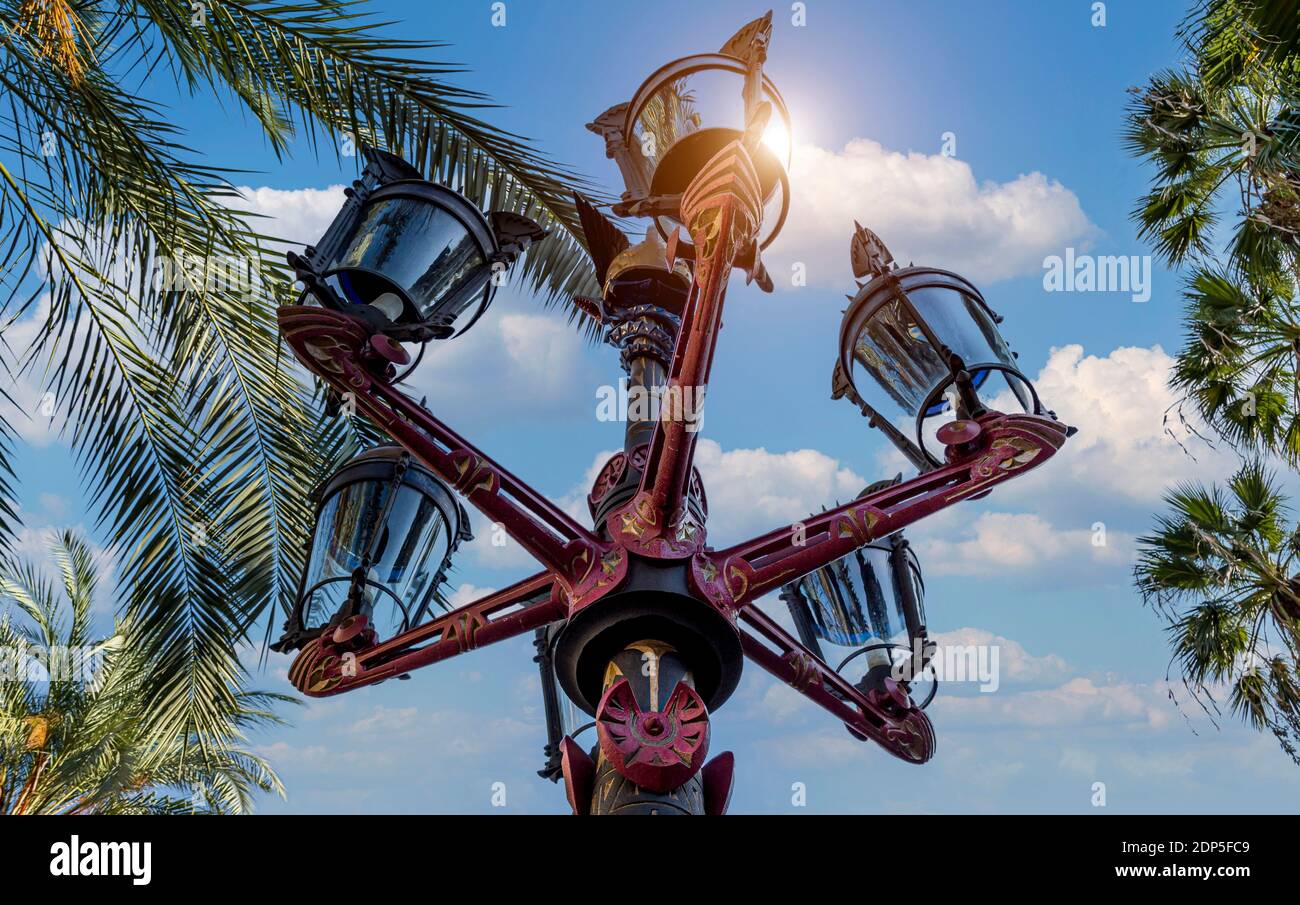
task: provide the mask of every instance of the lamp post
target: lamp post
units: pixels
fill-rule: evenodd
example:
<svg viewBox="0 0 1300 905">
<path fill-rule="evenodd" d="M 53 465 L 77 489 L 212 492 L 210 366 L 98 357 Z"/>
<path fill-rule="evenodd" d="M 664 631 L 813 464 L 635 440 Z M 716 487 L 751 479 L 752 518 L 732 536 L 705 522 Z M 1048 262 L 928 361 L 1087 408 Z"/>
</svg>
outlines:
<svg viewBox="0 0 1300 905">
<path fill-rule="evenodd" d="M 763 70 L 771 34 L 771 13 L 743 27 L 718 53 L 687 57 L 661 68 L 624 104 L 613 106 L 590 124 L 623 174 L 626 190 L 613 212 L 649 220 L 644 238 L 634 244 L 593 205 L 578 197 L 577 207 L 602 295 L 573 300 L 600 321 L 619 355 L 630 389 L 652 399 L 651 411 L 629 417 L 622 448 L 603 466 L 588 497 L 591 527 L 578 522 L 400 391 L 396 385 L 411 358 L 403 344 L 446 339 L 491 298 L 482 270 L 506 267 L 544 232 L 529 220 L 493 214 L 487 229 L 447 190 L 433 188 L 396 157 L 373 153 L 352 197 L 317 248 L 291 259 L 306 287 L 302 304 L 279 309 L 280 330 L 299 360 L 335 393 L 344 394 L 433 478 L 498 524 L 542 566 L 514 585 L 432 618 L 391 620 L 395 635 L 357 629 L 361 604 L 343 605 L 315 629 L 303 604 L 282 646 L 300 649 L 290 675 L 299 689 L 314 697 L 348 692 L 525 632 L 533 632 L 548 721 L 546 776 L 563 780 L 574 813 L 715 814 L 725 812 L 731 789 L 731 752 L 711 757 L 710 715 L 731 696 L 746 658 L 791 685 L 863 739 L 917 765 L 932 758 L 936 741 L 917 682 L 929 654 L 918 565 L 900 533 L 906 526 L 1041 465 L 1063 444 L 1069 431 L 1039 405 L 976 289 L 959 276 L 921 268 L 898 270 L 875 235 L 858 227 L 850 249 L 855 275 L 870 277 L 846 316 L 833 393 L 849 399 L 917 465 L 917 476 L 875 485 L 851 502 L 724 549 L 707 543 L 708 503 L 692 454 L 732 270 L 770 291 L 761 252 L 783 226 L 788 203 L 789 126 L 784 101 Z M 794 638 L 758 606 L 759 599 L 783 588 L 801 629 Z M 864 669 L 857 680 L 828 662 L 836 645 L 851 647 Z M 354 568 L 350 592 L 392 581 Z M 863 369 L 894 407 L 868 401 Z M 312 556 L 303 594 L 325 579 Z M 1019 411 L 1003 414 L 995 374 Z M 901 413 L 915 420 L 915 439 L 892 422 Z M 574 738 L 594 722 L 595 744 Z M 331 532 L 357 534 L 336 515 Z M 881 657 L 905 643 L 914 655 Z"/>
</svg>

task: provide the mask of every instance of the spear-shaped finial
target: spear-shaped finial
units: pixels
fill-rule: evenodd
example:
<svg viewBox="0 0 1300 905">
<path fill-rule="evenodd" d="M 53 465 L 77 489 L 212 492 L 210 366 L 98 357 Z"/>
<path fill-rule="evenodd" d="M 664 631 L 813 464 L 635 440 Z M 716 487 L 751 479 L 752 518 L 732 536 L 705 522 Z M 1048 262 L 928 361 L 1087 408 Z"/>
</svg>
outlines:
<svg viewBox="0 0 1300 905">
<path fill-rule="evenodd" d="M 896 266 L 892 255 L 882 241 L 874 232 L 855 221 L 855 230 L 850 246 L 851 265 L 855 277 L 869 277 L 873 279 L 893 270 Z"/>
<path fill-rule="evenodd" d="M 773 14 L 770 9 L 762 16 L 741 27 L 722 47 L 719 52 L 748 62 L 755 56 L 759 57 L 758 62 L 762 62 L 771 39 Z"/>
</svg>

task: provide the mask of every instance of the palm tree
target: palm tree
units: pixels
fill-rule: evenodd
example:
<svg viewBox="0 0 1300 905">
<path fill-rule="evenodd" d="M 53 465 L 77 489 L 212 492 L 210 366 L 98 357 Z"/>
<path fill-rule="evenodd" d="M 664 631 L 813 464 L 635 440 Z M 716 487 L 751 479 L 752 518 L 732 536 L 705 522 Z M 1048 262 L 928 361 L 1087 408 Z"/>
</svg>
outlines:
<svg viewBox="0 0 1300 905">
<path fill-rule="evenodd" d="M 14 606 L 0 618 L 0 648 L 8 657 L 8 674 L 0 684 L 0 814 L 162 813 L 240 813 L 249 810 L 254 790 L 283 792 L 278 779 L 267 762 L 240 747 L 245 729 L 276 720 L 269 707 L 283 697 L 255 692 L 234 692 L 234 706 L 223 715 L 220 734 L 160 738 L 152 731 L 155 720 L 144 695 L 153 670 L 138 644 L 138 628 L 129 621 L 119 622 L 110 639 L 90 640 L 90 617 L 97 584 L 96 568 L 86 542 L 70 532 L 51 538 L 50 547 L 64 594 L 31 563 L 7 566 L 0 576 L 0 591 Z M 49 678 L 34 677 L 25 663 L 29 653 L 42 653 L 41 671 Z"/>
<path fill-rule="evenodd" d="M 1262 66 L 1294 72 L 1295 62 L 1300 56 L 1300 19 L 1291 0 L 1203 0 L 1187 23 L 1184 29 L 1190 40 L 1198 49 L 1203 77 L 1212 86 L 1223 86 L 1238 80 L 1251 68 Z"/>
<path fill-rule="evenodd" d="M 1203 0 L 1180 29 L 1190 62 L 1180 70 L 1159 74 L 1135 92 L 1129 107 L 1125 140 L 1132 154 L 1155 165 L 1152 189 L 1132 212 L 1140 233 L 1170 265 L 1190 265 L 1185 293 L 1187 339 L 1176 360 L 1169 382 L 1217 436 L 1252 458 L 1277 455 L 1294 467 L 1300 460 L 1300 307 L 1296 301 L 1300 278 L 1300 32 L 1292 3 L 1281 0 Z M 1300 530 L 1285 523 L 1285 501 L 1260 463 L 1244 464 L 1225 490 L 1192 485 L 1181 486 L 1166 498 L 1172 513 L 1160 517 L 1154 534 L 1143 538 L 1136 574 L 1139 590 L 1168 620 L 1174 656 L 1193 695 L 1209 708 L 1216 707 L 1215 693 L 1225 688 L 1232 711 L 1255 727 L 1270 730 L 1287 753 L 1300 764 L 1300 690 L 1297 686 L 1297 621 L 1300 617 L 1300 580 L 1294 573 Z"/>
<path fill-rule="evenodd" d="M 1191 275 L 1185 295 L 1189 303 L 1186 326 L 1190 339 L 1176 359 L 1170 382 L 1217 433 L 1235 447 L 1276 452 L 1294 464 L 1300 456 L 1300 385 L 1296 384 L 1300 351 L 1300 310 L 1290 299 L 1293 287 L 1289 280 L 1243 280 L 1224 267 L 1206 266 Z"/>
<path fill-rule="evenodd" d="M 1181 32 L 1192 61 L 1184 70 L 1159 74 L 1135 94 L 1128 110 L 1125 138 L 1131 153 L 1155 165 L 1153 187 L 1132 212 L 1140 233 L 1169 264 L 1188 264 L 1188 339 L 1178 358 L 1175 383 L 1203 419 L 1238 447 L 1281 454 L 1293 464 L 1300 462 L 1300 398 L 1294 389 L 1300 350 L 1300 307 L 1295 300 L 1300 277 L 1300 67 L 1293 5 L 1254 0 L 1208 0 L 1187 22 Z M 1221 264 L 1214 253 L 1220 244 L 1227 250 Z M 1225 219 L 1230 221 L 1228 236 L 1217 234 Z M 1283 5 L 1291 7 L 1290 18 L 1279 14 Z"/>
<path fill-rule="evenodd" d="M 1300 576 L 1296 572 L 1300 551 L 1300 529 L 1286 525 L 1285 503 L 1273 476 L 1257 463 L 1247 463 L 1224 488 L 1181 485 L 1166 497 L 1170 512 L 1158 519 L 1155 533 L 1139 539 L 1138 585 L 1145 599 L 1166 618 L 1175 659 L 1192 694 L 1209 709 L 1217 708 L 1217 696 L 1226 695 L 1230 711 L 1253 727 L 1271 731 L 1285 751 L 1300 765 L 1300 670 L 1296 667 L 1300 646 Z"/>
<path fill-rule="evenodd" d="M 524 212 L 552 228 L 552 236 L 531 251 L 519 272 L 550 303 L 595 290 L 570 195 L 576 175 L 475 116 L 488 98 L 446 81 L 461 69 L 424 59 L 439 44 L 393 39 L 352 0 L 227 0 L 197 4 L 158 0 L 0 0 L 0 285 L 0 332 L 34 310 L 41 328 L 31 349 L 0 348 L 0 364 L 40 381 L 61 417 L 107 540 L 122 551 L 123 617 L 133 628 L 138 653 L 155 665 L 148 687 L 160 740 L 213 735 L 238 702 L 237 644 L 274 603 L 289 604 L 310 514 L 305 491 L 357 442 L 348 422 L 329 417 L 279 346 L 273 312 L 293 280 L 268 240 L 234 209 L 239 201 L 226 173 L 187 149 L 164 109 L 141 94 L 150 73 L 169 73 L 195 93 L 214 95 L 251 113 L 277 154 L 286 153 L 294 136 L 336 153 L 344 140 L 390 148 L 483 206 Z M 178 293 L 150 278 L 161 263 L 249 261 L 254 289 L 202 280 Z M 8 547 L 15 520 L 8 453 L 14 426 L 0 423 L 0 552 Z"/>
</svg>

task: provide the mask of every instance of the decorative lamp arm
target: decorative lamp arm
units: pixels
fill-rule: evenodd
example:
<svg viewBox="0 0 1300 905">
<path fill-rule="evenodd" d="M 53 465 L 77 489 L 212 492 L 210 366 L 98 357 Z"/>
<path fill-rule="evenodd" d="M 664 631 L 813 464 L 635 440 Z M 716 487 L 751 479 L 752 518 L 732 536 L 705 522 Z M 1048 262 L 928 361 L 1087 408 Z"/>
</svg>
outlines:
<svg viewBox="0 0 1300 905">
<path fill-rule="evenodd" d="M 449 658 L 521 634 L 565 616 L 566 608 L 556 591 L 554 577 L 544 571 L 380 643 L 374 645 L 372 637 L 366 639 L 364 617 L 354 617 L 327 629 L 302 649 L 289 670 L 289 679 L 300 692 L 313 697 L 330 696 L 376 683 Z"/>
<path fill-rule="evenodd" d="M 590 531 L 388 383 L 396 365 L 406 364 L 406 351 L 381 335 L 373 335 L 363 322 L 342 312 L 307 306 L 287 306 L 278 310 L 280 330 L 300 361 L 338 393 L 354 400 L 356 408 L 467 499 L 556 575 L 567 590 L 603 546 Z"/>
<path fill-rule="evenodd" d="M 741 611 L 739 619 L 754 630 L 741 629 L 741 643 L 747 657 L 812 701 L 844 722 L 855 736 L 874 741 L 898 758 L 918 764 L 928 761 L 935 751 L 935 735 L 929 719 L 909 698 L 901 686 L 891 682 L 878 692 L 863 693 L 787 633 L 761 610 L 751 607 Z"/>
<path fill-rule="evenodd" d="M 707 598 L 723 610 L 742 610 L 759 597 L 833 562 L 863 546 L 956 503 L 986 494 L 992 487 L 1042 464 L 1063 445 L 1070 429 L 1049 417 L 988 412 L 977 421 L 953 422 L 943 430 L 957 441 L 948 446 L 949 464 L 902 483 L 886 487 L 821 514 L 720 551 L 697 553 L 691 569 L 694 583 Z"/>
</svg>

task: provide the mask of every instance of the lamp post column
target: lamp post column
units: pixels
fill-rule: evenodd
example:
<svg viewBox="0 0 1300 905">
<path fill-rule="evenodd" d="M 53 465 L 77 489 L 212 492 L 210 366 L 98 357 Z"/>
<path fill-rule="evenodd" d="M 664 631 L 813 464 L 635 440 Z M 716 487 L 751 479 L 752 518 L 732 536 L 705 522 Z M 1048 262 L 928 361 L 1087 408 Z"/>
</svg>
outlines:
<svg viewBox="0 0 1300 905">
<path fill-rule="evenodd" d="M 707 754 L 708 730 L 707 711 L 694 691 L 690 669 L 670 643 L 647 637 L 631 643 L 609 660 L 602 689 L 601 734 L 612 743 L 595 746 L 588 814 L 700 815 L 706 812 L 703 775 L 689 764 Z M 628 498 L 640 485 L 647 451 L 660 415 L 659 407 L 681 321 L 684 288 L 673 281 L 664 245 L 652 229 L 641 244 L 626 253 L 640 265 L 626 280 L 613 273 L 603 300 L 603 320 L 609 325 L 607 341 L 618 347 L 628 397 L 621 478 L 609 493 L 609 498 Z M 666 791 L 654 791 L 638 783 L 635 778 L 664 761 L 681 763 L 681 781 Z M 648 263 L 657 261 L 663 268 L 664 278 L 649 277 Z M 596 531 L 605 532 L 604 519 L 597 513 Z"/>
<path fill-rule="evenodd" d="M 644 299 L 628 308 L 614 308 L 609 317 L 612 324 L 608 339 L 622 349 L 620 359 L 625 375 L 629 404 L 625 432 L 624 453 L 633 458 L 637 449 L 648 444 L 653 434 L 658 411 L 657 403 L 667 382 L 667 369 L 680 325 L 680 316 L 669 309 L 664 300 L 647 293 Z"/>
</svg>

